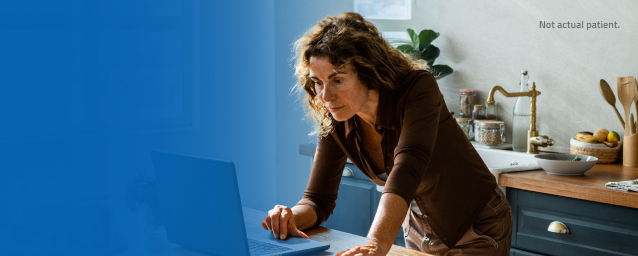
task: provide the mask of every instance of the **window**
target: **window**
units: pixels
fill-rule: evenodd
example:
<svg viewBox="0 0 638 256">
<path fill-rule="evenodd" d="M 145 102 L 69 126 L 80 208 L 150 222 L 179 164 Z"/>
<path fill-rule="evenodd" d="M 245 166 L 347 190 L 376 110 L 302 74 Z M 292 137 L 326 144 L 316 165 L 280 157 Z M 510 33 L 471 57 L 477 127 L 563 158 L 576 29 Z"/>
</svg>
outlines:
<svg viewBox="0 0 638 256">
<path fill-rule="evenodd" d="M 409 37 L 406 32 L 406 29 L 415 27 L 414 16 L 415 18 L 415 0 L 354 0 L 354 11 L 360 14 L 375 25 L 386 39 L 402 39 L 409 40 Z"/>
</svg>

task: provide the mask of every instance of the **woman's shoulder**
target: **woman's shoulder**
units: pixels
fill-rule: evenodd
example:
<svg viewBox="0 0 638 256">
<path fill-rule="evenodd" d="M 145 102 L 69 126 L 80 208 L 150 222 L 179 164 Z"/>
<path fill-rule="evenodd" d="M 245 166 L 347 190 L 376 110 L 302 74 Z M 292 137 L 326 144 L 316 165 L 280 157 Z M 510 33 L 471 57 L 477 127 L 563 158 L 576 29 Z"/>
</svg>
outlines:
<svg viewBox="0 0 638 256">
<path fill-rule="evenodd" d="M 438 85 L 435 78 L 432 73 L 426 70 L 413 70 L 403 77 L 396 85 L 395 89 L 397 92 L 399 97 L 420 92 L 431 92 L 435 93 L 439 91 Z"/>
<path fill-rule="evenodd" d="M 435 82 L 435 78 L 430 71 L 421 69 L 419 70 L 413 70 L 406 74 L 395 82 L 395 90 L 403 90 L 407 88 L 416 83 L 422 83 L 434 80 Z"/>
<path fill-rule="evenodd" d="M 388 121 L 390 127 L 399 127 L 407 106 L 409 105 L 418 106 L 416 105 L 437 107 L 439 105 L 442 95 L 434 77 L 429 71 L 423 70 L 415 70 L 410 72 L 397 82 L 394 89 L 390 90 L 382 89 L 380 93 L 379 104 L 379 115 L 394 121 Z"/>
<path fill-rule="evenodd" d="M 419 69 L 418 70 L 414 70 L 408 73 L 408 75 L 423 76 L 429 76 L 434 77 L 430 71 L 429 70 Z"/>
</svg>

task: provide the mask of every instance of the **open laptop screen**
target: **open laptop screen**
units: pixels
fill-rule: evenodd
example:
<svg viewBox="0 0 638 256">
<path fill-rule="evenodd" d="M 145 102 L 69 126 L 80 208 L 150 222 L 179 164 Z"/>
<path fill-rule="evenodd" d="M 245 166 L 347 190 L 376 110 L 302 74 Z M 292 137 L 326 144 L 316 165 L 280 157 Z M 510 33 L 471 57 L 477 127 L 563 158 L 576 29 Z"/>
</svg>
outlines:
<svg viewBox="0 0 638 256">
<path fill-rule="evenodd" d="M 232 162 L 209 159 L 152 151 L 152 157 L 156 181 L 162 214 L 167 232 L 168 241 L 182 246 L 189 249 L 215 255 L 249 255 L 247 245 L 246 234 L 235 168 Z"/>
</svg>

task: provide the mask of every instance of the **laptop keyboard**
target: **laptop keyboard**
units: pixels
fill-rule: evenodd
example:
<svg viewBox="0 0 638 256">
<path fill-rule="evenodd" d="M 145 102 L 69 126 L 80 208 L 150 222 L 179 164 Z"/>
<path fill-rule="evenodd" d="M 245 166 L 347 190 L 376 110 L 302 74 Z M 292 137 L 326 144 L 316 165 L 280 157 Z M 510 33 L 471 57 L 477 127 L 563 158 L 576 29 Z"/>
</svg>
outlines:
<svg viewBox="0 0 638 256">
<path fill-rule="evenodd" d="M 261 242 L 256 240 L 250 239 L 248 239 L 249 250 L 251 256 L 266 255 L 266 254 L 279 253 L 291 250 L 292 249 L 273 244 Z"/>
</svg>

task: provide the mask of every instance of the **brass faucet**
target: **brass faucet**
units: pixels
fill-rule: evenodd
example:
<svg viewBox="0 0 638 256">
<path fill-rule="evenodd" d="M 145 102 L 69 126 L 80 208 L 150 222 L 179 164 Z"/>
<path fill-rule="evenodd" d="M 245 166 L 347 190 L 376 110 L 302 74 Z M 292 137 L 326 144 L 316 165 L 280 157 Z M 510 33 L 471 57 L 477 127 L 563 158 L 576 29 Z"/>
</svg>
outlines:
<svg viewBox="0 0 638 256">
<path fill-rule="evenodd" d="M 530 97 L 531 105 L 530 125 L 530 129 L 527 134 L 527 154 L 538 154 L 539 152 L 538 147 L 545 147 L 554 145 L 554 140 L 545 135 L 539 136 L 538 131 L 536 131 L 536 97 L 542 93 L 536 90 L 535 82 L 534 82 L 530 91 L 525 92 L 509 93 L 500 86 L 495 86 L 489 91 L 489 96 L 486 102 L 487 105 L 494 105 L 494 95 L 496 91 L 500 91 L 504 96 L 509 97 Z"/>
</svg>

